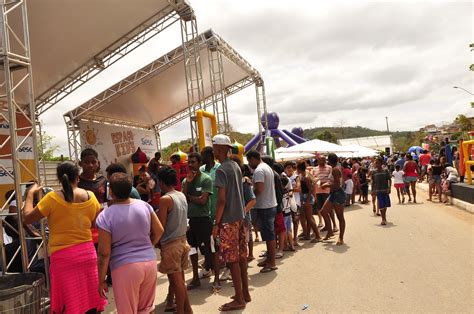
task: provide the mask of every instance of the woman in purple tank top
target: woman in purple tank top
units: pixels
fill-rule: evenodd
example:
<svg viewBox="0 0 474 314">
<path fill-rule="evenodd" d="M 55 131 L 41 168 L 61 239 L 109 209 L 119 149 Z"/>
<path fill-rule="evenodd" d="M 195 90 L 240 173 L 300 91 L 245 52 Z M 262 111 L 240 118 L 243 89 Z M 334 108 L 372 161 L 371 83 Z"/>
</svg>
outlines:
<svg viewBox="0 0 474 314">
<path fill-rule="evenodd" d="M 98 217 L 96 223 L 99 230 L 99 247 L 98 251 L 99 277 L 99 292 L 104 298 L 107 291 L 106 275 L 109 262 L 112 276 L 115 301 L 118 313 L 148 313 L 154 311 L 154 304 L 157 275 L 157 261 L 154 246 L 159 240 L 163 233 L 163 228 L 152 207 L 146 202 L 129 198 L 132 187 L 131 177 L 124 173 L 114 173 L 111 177 L 109 182 L 112 199 L 112 205 L 101 212 Z"/>
</svg>

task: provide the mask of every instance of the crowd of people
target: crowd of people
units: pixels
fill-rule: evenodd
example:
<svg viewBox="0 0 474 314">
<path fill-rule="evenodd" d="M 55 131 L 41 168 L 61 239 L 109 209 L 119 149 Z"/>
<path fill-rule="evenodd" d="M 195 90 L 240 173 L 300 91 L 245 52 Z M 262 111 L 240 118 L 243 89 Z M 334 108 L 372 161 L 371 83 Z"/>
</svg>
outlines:
<svg viewBox="0 0 474 314">
<path fill-rule="evenodd" d="M 157 257 L 155 247 L 160 249 L 158 271 L 168 276 L 169 284 L 165 310 L 184 314 L 193 312 L 187 291 L 201 288 L 201 279 L 213 276 L 212 290 L 216 293 L 220 292 L 222 280 L 231 279 L 235 293 L 230 301 L 219 307 L 219 311 L 242 310 L 251 299 L 247 272 L 248 264 L 255 261 L 253 244 L 261 239 L 267 247 L 257 264 L 262 274 L 278 271 L 276 260 L 285 257 L 285 252 L 296 251 L 303 241 L 315 243 L 338 237 L 335 245 L 344 245 L 345 223 L 344 208 L 358 202 L 368 204 L 371 195 L 373 215 L 381 216 L 381 224 L 386 226 L 392 183 L 396 190 L 399 203 L 417 203 L 416 183 L 426 178 L 430 186 L 429 201 L 437 194 L 440 202 L 449 191 L 449 185 L 457 180 L 456 168 L 448 164 L 442 155 L 432 156 L 426 151 L 415 161 L 411 154 L 398 154 L 393 156 L 343 159 L 334 154 L 319 155 L 313 160 L 299 160 L 280 164 L 256 151 L 249 151 L 246 156 L 248 164 L 243 164 L 239 157 L 231 157 L 232 141 L 225 135 L 216 135 L 213 139 L 213 147 L 205 147 L 201 153 L 189 153 L 185 176 L 177 160 L 170 166 L 161 163 L 159 153 L 132 179 L 123 165 L 114 163 L 105 167 L 106 177 L 100 174 L 100 164 L 97 152 L 91 149 L 82 150 L 79 165 L 69 161 L 58 164 L 57 176 L 63 188 L 42 196 L 44 189 L 36 184 L 28 189 L 23 210 L 24 224 L 32 224 L 46 216 L 48 222 L 51 286 L 51 313 L 95 313 L 103 311 L 107 303 L 108 286 L 112 286 L 118 313 L 153 313 L 157 278 Z M 191 262 L 192 279 L 186 284 L 184 273 Z M 199 252 L 203 257 L 203 264 L 199 265 Z"/>
</svg>

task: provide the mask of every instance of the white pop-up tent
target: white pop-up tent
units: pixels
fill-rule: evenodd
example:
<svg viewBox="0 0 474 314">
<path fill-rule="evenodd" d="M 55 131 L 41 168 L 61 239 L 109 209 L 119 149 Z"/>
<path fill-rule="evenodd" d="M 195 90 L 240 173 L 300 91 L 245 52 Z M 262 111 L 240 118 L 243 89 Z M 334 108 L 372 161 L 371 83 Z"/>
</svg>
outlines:
<svg viewBox="0 0 474 314">
<path fill-rule="evenodd" d="M 283 154 L 295 153 L 303 155 L 304 154 L 327 153 L 353 153 L 354 150 L 332 143 L 324 141 L 318 139 L 314 139 L 300 144 L 289 147 L 284 148 L 282 147 L 276 150 L 276 153 Z"/>
<path fill-rule="evenodd" d="M 310 158 L 314 157 L 314 154 L 304 153 L 303 154 L 299 153 L 291 153 L 281 152 L 276 151 L 275 154 L 275 159 L 277 162 L 294 161 L 302 158 L 307 159 L 305 158 Z"/>
<path fill-rule="evenodd" d="M 342 153 L 338 155 L 341 157 L 349 158 L 352 157 L 368 157 L 380 155 L 378 151 L 373 149 L 361 146 L 354 144 L 350 144 L 352 145 L 346 145 L 342 146 L 348 149 L 353 150 L 353 152 Z"/>
</svg>

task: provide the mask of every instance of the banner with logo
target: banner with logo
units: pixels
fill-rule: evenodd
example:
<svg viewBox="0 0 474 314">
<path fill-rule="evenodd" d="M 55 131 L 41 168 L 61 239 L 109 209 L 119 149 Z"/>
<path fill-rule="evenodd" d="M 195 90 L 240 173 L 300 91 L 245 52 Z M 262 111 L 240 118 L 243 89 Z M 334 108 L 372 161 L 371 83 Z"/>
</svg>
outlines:
<svg viewBox="0 0 474 314">
<path fill-rule="evenodd" d="M 8 111 L 4 110 L 0 110 L 0 157 L 0 170 L 0 196 L 1 204 L 2 206 L 5 200 L 4 196 L 8 190 L 14 189 L 13 170 L 13 164 L 11 156 L 10 126 L 6 117 L 8 117 Z M 18 143 L 23 143 L 19 149 L 19 158 L 25 167 L 21 167 L 21 182 L 24 183 L 35 179 L 34 175 L 36 170 L 36 166 L 34 160 L 34 153 L 33 140 L 32 136 L 26 137 L 31 129 L 31 124 L 22 114 L 17 114 L 17 127 L 23 130 L 17 131 L 17 139 Z"/>
<path fill-rule="evenodd" d="M 154 131 L 150 130 L 145 130 L 119 126 L 90 122 L 79 122 L 80 137 L 82 148 L 92 148 L 98 152 L 101 169 L 105 169 L 110 163 L 119 162 L 123 164 L 127 167 L 130 163 L 131 155 L 136 152 L 138 146 L 146 154 L 148 158 L 153 158 L 158 148 Z"/>
</svg>

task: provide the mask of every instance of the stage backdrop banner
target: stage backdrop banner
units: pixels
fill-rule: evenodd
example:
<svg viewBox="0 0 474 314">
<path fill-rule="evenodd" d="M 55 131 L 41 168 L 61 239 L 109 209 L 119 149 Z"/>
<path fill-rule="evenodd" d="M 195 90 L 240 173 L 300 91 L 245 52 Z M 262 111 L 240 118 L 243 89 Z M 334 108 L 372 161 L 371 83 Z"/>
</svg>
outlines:
<svg viewBox="0 0 474 314">
<path fill-rule="evenodd" d="M 101 163 L 101 170 L 105 169 L 108 165 L 115 162 L 119 162 L 127 166 L 130 162 L 131 155 L 136 151 L 138 147 L 151 159 L 158 148 L 154 131 L 150 130 L 145 130 L 99 123 L 82 121 L 79 124 L 81 144 L 82 148 L 91 148 L 97 151 L 99 156 L 99 160 Z"/>
<path fill-rule="evenodd" d="M 0 157 L 0 164 L 4 167 L 0 167 L 0 201 L 2 206 L 5 200 L 4 196 L 6 192 L 14 188 L 14 180 L 9 174 L 13 175 L 13 167 L 12 158 L 7 155 L 11 154 L 11 141 L 9 140 L 10 132 L 10 127 L 6 117 L 8 117 L 8 111 L 0 110 L 0 143 L 2 143 L 0 150 L 0 155 L 5 157 Z M 31 126 L 31 124 L 22 114 L 17 114 L 16 118 L 17 127 L 22 130 L 18 131 L 18 143 L 24 142 L 19 149 L 19 157 L 26 169 L 20 165 L 21 177 L 21 183 L 29 182 L 35 178 L 34 176 L 36 169 L 34 158 L 33 138 L 31 136 L 26 137 L 31 129 L 23 129 Z"/>
</svg>

